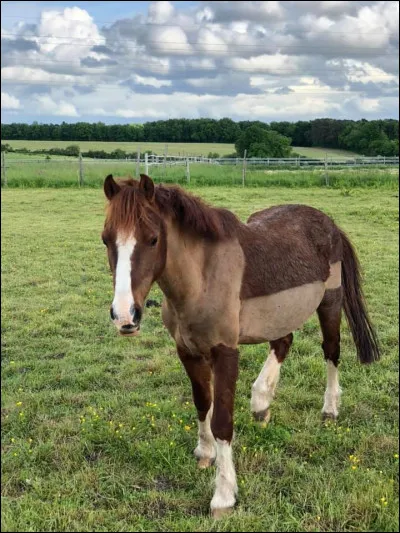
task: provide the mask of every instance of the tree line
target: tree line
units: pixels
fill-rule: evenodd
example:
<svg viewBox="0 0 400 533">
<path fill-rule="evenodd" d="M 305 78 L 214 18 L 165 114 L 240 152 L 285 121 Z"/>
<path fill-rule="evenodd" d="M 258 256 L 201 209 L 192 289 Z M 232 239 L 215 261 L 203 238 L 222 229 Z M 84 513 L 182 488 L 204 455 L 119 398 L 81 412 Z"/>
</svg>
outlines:
<svg viewBox="0 0 400 533">
<path fill-rule="evenodd" d="M 174 119 L 154 121 L 141 124 L 121 124 L 107 125 L 101 122 L 94 123 L 80 122 L 70 124 L 65 122 L 58 124 L 40 124 L 36 122 L 29 124 L 19 123 L 1 124 L 1 140 L 72 141 L 124 142 L 203 143 L 236 143 L 248 128 L 256 126 L 260 129 L 276 132 L 289 139 L 289 144 L 293 146 L 345 149 L 369 156 L 391 156 L 399 154 L 399 120 L 387 119 L 369 121 L 364 119 L 357 121 L 322 118 L 308 121 L 289 122 L 285 121 L 265 123 L 260 121 L 242 121 L 236 122 L 228 118 L 218 119 Z"/>
</svg>

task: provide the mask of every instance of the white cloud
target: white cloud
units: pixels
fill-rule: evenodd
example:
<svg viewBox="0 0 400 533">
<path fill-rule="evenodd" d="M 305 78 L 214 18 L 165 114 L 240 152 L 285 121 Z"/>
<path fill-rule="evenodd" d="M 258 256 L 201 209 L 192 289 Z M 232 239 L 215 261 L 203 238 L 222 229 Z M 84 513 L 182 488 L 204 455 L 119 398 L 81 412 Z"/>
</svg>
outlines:
<svg viewBox="0 0 400 533">
<path fill-rule="evenodd" d="M 4 109 L 20 109 L 21 107 L 20 101 L 15 97 L 5 92 L 1 92 L 1 108 Z"/>
<path fill-rule="evenodd" d="M 348 72 L 347 76 L 350 81 L 355 81 L 363 83 L 376 82 L 384 83 L 388 83 L 398 80 L 397 76 L 392 75 L 388 74 L 383 70 L 381 68 L 375 67 L 367 62 L 358 61 L 354 60 L 345 60 L 344 63 L 348 68 Z"/>
<path fill-rule="evenodd" d="M 133 79 L 137 84 L 151 86 L 157 88 L 159 88 L 165 86 L 171 86 L 172 82 L 169 80 L 164 80 L 158 79 L 154 77 L 145 77 L 137 75 L 133 75 Z"/>
<path fill-rule="evenodd" d="M 174 12 L 174 8 L 172 4 L 168 1 L 161 0 L 153 2 L 149 5 L 148 16 L 148 21 L 153 23 L 160 24 L 165 23 L 170 20 Z"/>
<path fill-rule="evenodd" d="M 181 28 L 177 26 L 175 27 L 168 26 L 166 27 L 155 27 L 150 31 L 148 45 L 149 50 L 156 51 L 163 54 L 173 55 L 186 54 L 191 52 L 192 48 L 188 41 L 185 31 Z"/>
<path fill-rule="evenodd" d="M 358 100 L 357 105 L 358 107 L 361 111 L 370 113 L 371 112 L 375 112 L 379 110 L 381 106 L 380 105 L 379 99 L 375 99 L 371 98 L 367 99 L 365 98 L 361 98 L 363 99 Z"/>
<path fill-rule="evenodd" d="M 233 58 L 229 60 L 229 63 L 232 67 L 237 68 L 245 69 L 251 72 L 264 71 L 274 74 L 279 74 L 283 76 L 288 74 L 293 75 L 298 69 L 299 60 L 290 56 L 277 53 L 279 54 L 269 55 L 265 54 L 252 57 L 246 59 L 244 58 Z"/>
<path fill-rule="evenodd" d="M 42 12 L 38 32 L 39 37 L 37 41 L 42 52 L 49 54 L 57 60 L 63 60 L 76 61 L 83 57 L 87 56 L 92 46 L 104 44 L 105 40 L 99 31 L 88 12 L 77 7 L 66 7 L 63 12 L 52 10 Z"/>
<path fill-rule="evenodd" d="M 90 4 L 86 10 L 75 7 L 61 9 L 44 7 L 37 26 L 17 21 L 12 32 L 16 34 L 5 39 L 2 55 L 3 109 L 20 117 L 35 120 L 48 115 L 65 116 L 118 117 L 137 120 L 176 117 L 231 116 L 238 119 L 257 118 L 261 120 L 311 118 L 317 115 L 354 118 L 397 115 L 396 101 L 398 46 L 398 1 L 321 2 L 316 0 L 307 2 L 218 2 L 185 3 L 160 1 L 147 5 L 147 13 L 125 16 L 108 27 L 99 27 L 90 14 Z"/>
<path fill-rule="evenodd" d="M 77 82 L 81 83 L 83 81 L 81 76 L 73 76 L 65 74 L 49 73 L 41 68 L 19 67 L 5 67 L 1 69 L 1 80 L 29 82 L 37 83 L 35 82 L 64 82 L 66 83 Z"/>
<path fill-rule="evenodd" d="M 79 116 L 79 115 L 74 105 L 63 100 L 56 102 L 48 95 L 36 95 L 35 99 L 39 105 L 41 110 L 43 113 L 58 116 L 66 116 L 75 117 Z"/>
<path fill-rule="evenodd" d="M 206 52 L 211 56 L 215 55 L 226 54 L 228 51 L 228 46 L 226 42 L 214 32 L 206 28 L 201 28 L 198 33 L 197 38 L 197 49 Z"/>
</svg>

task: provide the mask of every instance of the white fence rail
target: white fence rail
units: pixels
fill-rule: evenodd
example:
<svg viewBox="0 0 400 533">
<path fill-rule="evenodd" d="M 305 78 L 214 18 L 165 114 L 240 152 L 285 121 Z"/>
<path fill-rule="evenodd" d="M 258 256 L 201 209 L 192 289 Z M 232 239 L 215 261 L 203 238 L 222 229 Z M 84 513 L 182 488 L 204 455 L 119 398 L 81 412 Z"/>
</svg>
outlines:
<svg viewBox="0 0 400 533">
<path fill-rule="evenodd" d="M 57 156 L 37 158 L 14 159 L 2 151 L 2 182 L 3 186 L 7 185 L 7 169 L 14 168 L 18 165 L 33 165 L 36 169 L 39 164 L 50 169 L 54 165 L 63 164 L 76 165 L 80 184 L 85 184 L 85 171 L 92 166 L 103 165 L 114 165 L 116 174 L 118 170 L 118 165 L 130 166 L 129 174 L 138 177 L 141 172 L 152 174 L 156 172 L 150 169 L 161 170 L 160 174 L 165 178 L 167 167 L 184 167 L 181 177 L 185 176 L 187 182 L 190 182 L 190 165 L 229 166 L 236 167 L 242 178 L 243 186 L 246 179 L 246 169 L 261 170 L 267 168 L 284 170 L 289 169 L 301 171 L 312 168 L 323 168 L 326 184 L 329 184 L 328 171 L 337 168 L 399 167 L 399 157 L 326 157 L 321 159 L 306 157 L 284 158 L 208 158 L 201 156 L 180 156 L 148 154 L 141 154 L 145 157 L 117 159 L 110 158 L 106 159 L 84 158 L 80 154 L 78 158 L 74 157 L 57 158 Z"/>
<path fill-rule="evenodd" d="M 146 162 L 150 166 L 161 166 L 165 164 L 169 166 L 180 165 L 186 165 L 187 163 L 219 165 L 242 165 L 245 160 L 247 165 L 268 166 L 295 166 L 299 167 L 320 166 L 365 166 L 369 165 L 384 166 L 399 166 L 399 157 L 367 157 L 345 158 L 328 158 L 324 159 L 308 158 L 214 158 L 169 156 L 165 159 L 161 156 L 151 156 L 147 160 L 143 159 L 137 160 L 136 158 L 112 159 L 81 158 L 85 164 L 131 163 L 135 166 L 138 162 L 143 166 Z M 75 158 L 70 157 L 65 159 L 57 158 L 48 159 L 44 158 L 32 159 L 9 159 L 8 163 L 28 164 L 37 163 L 56 163 L 75 162 Z"/>
</svg>

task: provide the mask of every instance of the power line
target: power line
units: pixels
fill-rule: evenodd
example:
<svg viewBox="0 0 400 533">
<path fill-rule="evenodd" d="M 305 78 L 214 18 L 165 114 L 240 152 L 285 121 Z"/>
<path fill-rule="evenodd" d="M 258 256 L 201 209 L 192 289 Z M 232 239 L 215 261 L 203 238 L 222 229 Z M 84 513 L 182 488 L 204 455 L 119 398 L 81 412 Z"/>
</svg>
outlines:
<svg viewBox="0 0 400 533">
<path fill-rule="evenodd" d="M 174 66 L 170 69 L 166 69 L 161 65 L 149 65 L 149 63 L 141 63 L 129 62 L 129 66 L 138 69 L 146 68 L 149 74 L 156 72 L 160 74 L 170 75 L 176 72 L 183 72 L 187 73 L 192 71 L 216 72 L 218 75 L 219 71 L 230 72 L 245 72 L 257 74 L 268 74 L 273 75 L 276 71 L 282 74 L 305 75 L 310 75 L 324 73 L 340 73 L 339 69 L 311 69 L 313 70 L 303 69 L 301 73 L 297 70 L 290 70 L 286 68 L 263 67 L 257 68 L 246 68 L 223 66 L 213 67 L 191 66 Z M 73 66 L 84 69 L 92 69 L 97 71 L 100 69 L 109 70 L 112 68 L 124 66 L 120 63 L 107 65 L 97 65 L 88 66 L 68 61 L 58 60 L 35 60 L 26 66 L 19 63 L 16 67 L 29 68 L 33 69 L 39 64 L 63 64 Z M 362 75 L 372 79 L 389 78 L 395 77 L 395 74 L 369 74 L 365 72 L 360 73 L 347 71 L 349 72 L 342 72 L 347 75 Z M 17 65 L 8 65 L 2 68 L 14 67 Z"/>
<path fill-rule="evenodd" d="M 207 43 L 199 41 L 189 41 L 185 42 L 173 41 L 148 40 L 144 43 L 125 47 L 128 49 L 140 49 L 150 44 L 159 44 L 165 46 L 170 44 L 185 47 L 189 45 L 212 47 L 218 46 L 231 49 L 231 47 L 248 49 L 252 48 L 259 49 L 264 49 L 268 47 L 268 43 L 260 44 L 245 44 L 223 43 Z M 90 46 L 107 46 L 101 41 L 96 42 L 94 38 L 89 37 L 79 38 L 75 38 L 51 36 L 31 36 L 23 37 L 25 40 L 34 39 L 33 42 L 36 42 L 36 39 L 64 39 L 65 42 L 55 42 L 41 43 L 44 45 L 70 45 L 87 47 Z M 310 45 L 294 45 L 275 46 L 278 50 L 289 49 L 305 49 L 309 50 Z M 180 51 L 184 52 L 189 51 L 185 48 L 165 48 L 165 52 L 172 51 Z M 10 36 L 21 37 L 18 33 L 6 33 L 2 32 L 1 37 L 6 38 Z M 349 52 L 365 52 L 367 48 L 363 47 L 358 49 L 349 47 Z M 332 50 L 332 46 L 318 46 L 317 50 Z M 119 39 L 118 43 L 134 42 L 134 39 Z M 203 52 L 212 51 L 224 51 L 220 49 L 207 48 L 206 50 L 199 50 Z M 75 44 L 75 41 L 80 42 L 87 39 L 91 43 L 85 44 Z M 381 47 L 368 47 L 367 50 L 381 50 Z M 398 55 L 396 54 L 384 54 L 387 55 Z"/>
<path fill-rule="evenodd" d="M 221 27 L 220 22 L 206 21 L 202 22 L 204 23 L 184 25 L 173 23 L 169 24 L 167 23 L 141 22 L 135 21 L 135 26 L 146 26 L 167 27 L 171 27 L 183 29 L 196 28 L 203 28 L 210 29 L 205 25 L 217 25 Z M 386 32 L 381 31 L 377 32 L 338 31 L 316 30 L 312 33 L 335 34 L 344 34 L 349 33 L 353 34 L 376 35 L 386 35 Z M 106 21 L 97 19 L 92 21 L 96 23 L 111 24 L 115 24 L 116 20 L 112 21 Z M 2 15 L 2 18 L 16 18 L 20 20 L 20 22 L 24 22 L 19 15 Z M 63 17 L 63 20 L 74 22 L 82 22 L 82 19 L 74 19 Z M 312 30 L 305 29 L 300 31 L 296 29 L 296 33 L 308 33 Z M 24 17 L 24 19 L 31 20 L 37 20 L 38 17 Z M 274 25 L 269 20 L 268 25 L 269 26 Z M 234 31 L 229 27 L 224 27 L 224 29 L 228 29 Z M 275 24 L 281 24 L 279 21 Z"/>
<path fill-rule="evenodd" d="M 22 79 L 8 80 L 1 80 L 1 84 L 14 85 L 36 85 L 43 86 L 41 85 L 52 86 L 87 87 L 94 86 L 95 89 L 99 87 L 105 87 L 109 90 L 131 89 L 129 86 L 120 84 L 115 86 L 104 83 L 89 82 L 87 83 L 77 83 L 72 80 L 62 80 L 58 83 L 55 81 L 34 81 L 20 78 Z M 306 92 L 301 91 L 297 92 L 295 91 L 284 94 L 274 93 L 272 92 L 264 93 L 265 96 L 271 96 L 275 95 L 280 96 L 321 95 L 328 95 L 333 96 L 343 94 L 354 95 L 358 94 L 361 95 L 365 93 L 365 91 L 356 91 L 343 90 L 339 91 L 322 91 Z M 381 94 L 380 98 L 384 98 L 385 96 Z M 386 97 L 390 97 L 390 94 Z"/>
</svg>

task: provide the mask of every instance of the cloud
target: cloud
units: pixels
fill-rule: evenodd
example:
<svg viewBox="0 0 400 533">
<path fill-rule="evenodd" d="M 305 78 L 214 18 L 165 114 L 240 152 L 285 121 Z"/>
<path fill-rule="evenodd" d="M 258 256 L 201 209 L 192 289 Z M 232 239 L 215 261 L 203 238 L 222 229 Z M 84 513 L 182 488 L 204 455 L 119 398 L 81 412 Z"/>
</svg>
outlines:
<svg viewBox="0 0 400 533">
<path fill-rule="evenodd" d="M 103 116 L 110 120 L 145 120 L 170 117 L 227 116 L 238 119 L 257 118 L 269 120 L 308 118 L 322 115 L 347 118 L 397 116 L 398 73 L 398 1 L 381 1 L 328 2 L 315 1 L 179 2 L 159 1 L 140 6 L 133 17 L 127 9 L 113 24 L 101 27 L 91 14 L 91 3 L 85 9 L 76 7 L 58 8 L 43 3 L 37 24 L 16 23 L 13 28 L 2 29 L 2 86 L 4 93 L 17 101 L 19 107 L 5 107 L 5 120 L 11 110 L 24 120 L 39 120 L 44 116 L 61 116 L 67 118 Z"/>
<path fill-rule="evenodd" d="M 216 22 L 220 22 L 248 20 L 259 22 L 263 20 L 268 21 L 275 19 L 280 19 L 285 15 L 285 10 L 281 2 L 275 1 L 251 1 L 243 2 L 221 1 L 213 1 L 211 2 L 204 2 L 205 6 L 198 16 L 198 20 L 204 20 Z"/>
<path fill-rule="evenodd" d="M 15 97 L 7 93 L 3 92 L 1 92 L 1 108 L 4 109 L 20 109 L 21 107 L 20 101 Z"/>
<path fill-rule="evenodd" d="M 153 2 L 149 5 L 148 17 L 148 21 L 153 23 L 162 24 L 167 22 L 171 19 L 174 12 L 174 8 L 172 4 L 168 1 L 163 1 L 159 1 Z"/>
<path fill-rule="evenodd" d="M 49 95 L 36 95 L 35 99 L 39 106 L 41 111 L 46 114 L 57 116 L 74 117 L 78 117 L 79 115 L 74 105 L 62 100 L 56 103 Z"/>
<path fill-rule="evenodd" d="M 138 75 L 134 75 L 134 80 L 136 84 L 142 85 L 156 87 L 154 88 L 168 87 L 172 85 L 172 82 L 169 80 L 161 80 L 154 77 L 143 77 Z"/>
</svg>

